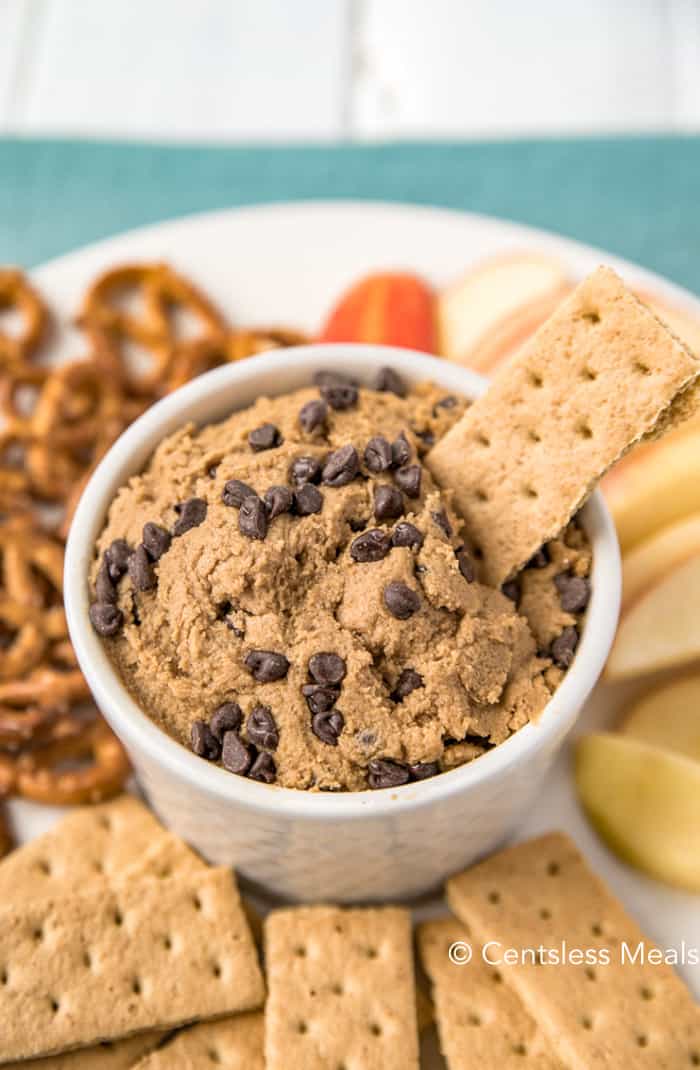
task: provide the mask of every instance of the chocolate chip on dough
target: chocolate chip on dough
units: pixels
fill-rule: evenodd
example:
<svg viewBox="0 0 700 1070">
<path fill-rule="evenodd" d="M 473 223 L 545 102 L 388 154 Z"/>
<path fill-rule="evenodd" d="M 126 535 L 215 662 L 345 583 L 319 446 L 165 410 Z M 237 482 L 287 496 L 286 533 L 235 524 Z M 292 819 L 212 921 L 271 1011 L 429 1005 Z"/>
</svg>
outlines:
<svg viewBox="0 0 700 1070">
<path fill-rule="evenodd" d="M 420 599 L 417 593 L 405 584 L 399 581 L 393 581 L 384 588 L 383 597 L 384 603 L 388 611 L 397 619 L 406 620 L 416 613 L 420 607 Z"/>
<path fill-rule="evenodd" d="M 117 599 L 117 588 L 110 575 L 108 559 L 106 555 L 104 555 L 95 580 L 95 592 L 98 603 L 116 603 Z"/>
<path fill-rule="evenodd" d="M 210 719 L 209 726 L 212 733 L 219 741 L 222 741 L 226 733 L 232 731 L 236 732 L 240 729 L 243 718 L 243 714 L 240 705 L 236 702 L 226 702 L 219 706 L 213 713 Z"/>
<path fill-rule="evenodd" d="M 217 761 L 220 756 L 221 752 L 221 745 L 218 739 L 214 735 L 207 724 L 204 720 L 197 720 L 192 723 L 191 730 L 191 748 L 195 754 L 207 760 Z"/>
<path fill-rule="evenodd" d="M 268 524 L 268 516 L 266 507 L 262 500 L 256 496 L 245 497 L 241 504 L 239 514 L 239 531 L 246 537 L 256 540 L 264 540 L 267 534 Z"/>
<path fill-rule="evenodd" d="M 404 668 L 398 678 L 392 696 L 395 702 L 400 702 L 415 690 L 424 687 L 423 677 L 416 671 L 412 668 Z"/>
<path fill-rule="evenodd" d="M 248 774 L 249 778 L 256 781 L 268 784 L 274 783 L 276 779 L 276 766 L 274 760 L 270 754 L 266 752 L 262 752 L 257 757 L 253 763 Z"/>
<path fill-rule="evenodd" d="M 569 668 L 573 661 L 579 638 L 578 632 L 576 628 L 572 626 L 567 626 L 562 632 L 551 644 L 550 653 L 553 660 L 558 667 L 565 669 Z"/>
<path fill-rule="evenodd" d="M 412 780 L 419 781 L 431 778 L 440 773 L 440 767 L 438 762 L 435 761 L 431 762 L 421 762 L 410 765 L 409 768 Z"/>
<path fill-rule="evenodd" d="M 368 763 L 368 784 L 372 790 L 397 787 L 407 783 L 410 779 L 410 772 L 407 767 L 397 762 L 387 759 L 374 759 Z"/>
<path fill-rule="evenodd" d="M 358 454 L 354 446 L 348 444 L 331 453 L 327 458 L 322 471 L 323 482 L 329 486 L 338 487 L 346 485 L 352 481 L 358 474 L 360 465 Z"/>
<path fill-rule="evenodd" d="M 300 516 L 306 516 L 318 513 L 322 510 L 323 504 L 323 497 L 319 490 L 312 484 L 308 483 L 298 489 L 294 494 L 294 511 Z"/>
<path fill-rule="evenodd" d="M 102 637 L 113 637 L 120 631 L 123 625 L 123 613 L 114 605 L 110 603 L 95 602 L 89 607 L 89 617 L 95 631 Z"/>
<path fill-rule="evenodd" d="M 507 581 L 502 585 L 501 590 L 503 594 L 517 605 L 520 597 L 520 588 L 517 580 L 510 580 L 512 581 Z"/>
<path fill-rule="evenodd" d="M 142 543 L 150 559 L 155 562 L 159 560 L 168 550 L 171 544 L 171 535 L 165 528 L 153 522 L 148 522 L 143 526 L 142 537 Z"/>
<path fill-rule="evenodd" d="M 405 383 L 399 374 L 390 367 L 384 367 L 379 370 L 376 382 L 376 390 L 380 392 L 390 392 L 401 398 L 406 397 L 407 389 Z"/>
<path fill-rule="evenodd" d="M 299 420 L 303 430 L 309 433 L 324 425 L 328 412 L 328 408 L 325 402 L 321 400 L 315 399 L 307 402 L 303 405 L 299 413 Z"/>
<path fill-rule="evenodd" d="M 316 683 L 325 686 L 336 686 L 340 684 L 346 675 L 346 664 L 343 658 L 336 653 L 323 652 L 312 655 L 308 663 L 308 672 Z"/>
<path fill-rule="evenodd" d="M 342 733 L 344 726 L 344 718 L 341 712 L 337 710 L 333 710 L 325 712 L 321 712 L 314 715 L 312 719 L 312 732 L 324 743 L 331 746 L 337 746 L 339 737 Z"/>
<path fill-rule="evenodd" d="M 246 730 L 249 741 L 259 747 L 274 750 L 279 744 L 279 733 L 276 722 L 269 707 L 258 705 L 252 711 L 248 718 L 246 725 Z"/>
<path fill-rule="evenodd" d="M 421 489 L 422 470 L 419 465 L 407 465 L 398 469 L 395 473 L 394 478 L 397 485 L 406 496 L 412 499 L 419 498 Z"/>
<path fill-rule="evenodd" d="M 147 591 L 155 588 L 157 581 L 156 575 L 154 571 L 149 557 L 143 544 L 140 544 L 129 558 L 128 569 L 128 573 L 134 587 L 140 591 Z"/>
<path fill-rule="evenodd" d="M 207 504 L 205 500 L 197 497 L 193 497 L 175 506 L 175 510 L 180 515 L 174 526 L 172 532 L 173 536 L 182 536 L 190 530 L 202 524 L 206 517 L 207 513 Z"/>
<path fill-rule="evenodd" d="M 432 512 L 431 516 L 434 522 L 443 532 L 448 538 L 452 536 L 453 530 L 446 512 L 443 508 L 442 510 Z"/>
<path fill-rule="evenodd" d="M 314 714 L 327 712 L 333 708 L 338 697 L 338 690 L 333 687 L 325 687 L 315 684 L 307 684 L 302 686 L 302 693 L 306 699 L 307 704 L 311 713 Z"/>
<path fill-rule="evenodd" d="M 411 448 L 404 432 L 402 432 L 392 444 L 392 458 L 394 467 L 402 467 L 410 462 L 411 456 Z"/>
<path fill-rule="evenodd" d="M 357 404 L 359 393 L 357 387 L 349 384 L 335 383 L 328 383 L 320 387 L 322 397 L 328 404 L 332 408 L 337 411 L 343 411 L 353 407 Z"/>
<path fill-rule="evenodd" d="M 404 511 L 404 501 L 403 496 L 398 489 L 387 484 L 382 484 L 376 488 L 374 494 L 374 514 L 376 519 L 381 522 L 386 520 L 395 519 L 403 515 Z"/>
<path fill-rule="evenodd" d="M 270 423 L 266 423 L 251 431 L 248 436 L 248 442 L 251 448 L 255 452 L 259 452 L 271 449 L 280 446 L 283 440 L 279 429 L 274 425 Z"/>
<path fill-rule="evenodd" d="M 268 513 L 268 520 L 274 519 L 278 516 L 289 512 L 292 508 L 294 500 L 294 496 L 291 490 L 287 486 L 278 485 L 269 488 L 264 495 L 264 503 Z"/>
<path fill-rule="evenodd" d="M 222 495 L 222 500 L 225 505 L 231 507 L 239 508 L 247 497 L 257 497 L 256 492 L 248 485 L 242 481 L 237 479 L 231 479 L 226 482 L 223 488 Z"/>
<path fill-rule="evenodd" d="M 367 468 L 372 474 L 377 474 L 390 469 L 393 463 L 392 448 L 388 440 L 381 436 L 375 436 L 369 440 L 364 452 L 364 461 Z"/>
<path fill-rule="evenodd" d="M 292 483 L 299 486 L 305 483 L 316 483 L 320 482 L 322 473 L 322 467 L 317 458 L 310 456 L 302 456 L 295 459 L 290 468 L 289 476 Z"/>
<path fill-rule="evenodd" d="M 575 576 L 568 572 L 564 572 L 554 577 L 554 582 L 559 594 L 561 608 L 566 612 L 573 613 L 582 612 L 587 607 L 590 596 L 590 583 L 587 578 Z"/>
<path fill-rule="evenodd" d="M 244 659 L 244 663 L 256 681 L 262 683 L 277 681 L 285 677 L 289 669 L 289 660 L 282 654 L 274 651 L 256 650 L 251 650 Z"/>
<path fill-rule="evenodd" d="M 468 583 L 474 582 L 476 574 L 473 563 L 467 550 L 463 546 L 454 552 L 455 553 L 460 573 Z"/>
<path fill-rule="evenodd" d="M 541 569 L 547 566 L 550 562 L 549 552 L 546 545 L 538 550 L 526 564 L 524 568 L 532 568 Z"/>
<path fill-rule="evenodd" d="M 113 541 L 106 551 L 104 555 L 108 565 L 110 578 L 113 582 L 117 582 L 126 573 L 131 552 L 131 548 L 125 539 L 121 538 Z"/>
<path fill-rule="evenodd" d="M 354 561 L 363 563 L 379 561 L 386 557 L 391 548 L 391 537 L 387 532 L 375 528 L 365 532 L 352 541 L 350 548 L 350 555 Z"/>
<path fill-rule="evenodd" d="M 418 548 L 422 547 L 424 541 L 424 537 L 417 527 L 408 522 L 402 522 L 396 525 L 391 537 L 392 545 L 398 547 Z"/>
<path fill-rule="evenodd" d="M 238 775 L 245 776 L 253 763 L 253 750 L 240 737 L 235 731 L 227 731 L 223 738 L 222 753 L 221 757 L 223 766 L 230 772 Z"/>
</svg>

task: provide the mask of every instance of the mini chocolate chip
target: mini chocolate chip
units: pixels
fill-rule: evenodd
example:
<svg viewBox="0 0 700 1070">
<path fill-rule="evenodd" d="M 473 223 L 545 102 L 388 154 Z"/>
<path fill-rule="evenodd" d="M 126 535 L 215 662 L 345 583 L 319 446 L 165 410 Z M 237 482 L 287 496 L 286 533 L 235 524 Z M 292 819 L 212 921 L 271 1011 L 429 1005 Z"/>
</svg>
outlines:
<svg viewBox="0 0 700 1070">
<path fill-rule="evenodd" d="M 266 506 L 258 496 L 249 496 L 244 499 L 240 506 L 239 515 L 239 529 L 242 535 L 254 540 L 264 540 L 266 536 L 268 527 L 268 516 Z"/>
<path fill-rule="evenodd" d="M 312 484 L 305 484 L 294 493 L 294 511 L 300 516 L 306 516 L 318 513 L 322 510 L 323 502 L 323 497 L 320 491 Z"/>
<path fill-rule="evenodd" d="M 421 466 L 413 464 L 401 467 L 395 473 L 394 478 L 397 485 L 409 498 L 414 499 L 420 496 L 422 472 Z"/>
<path fill-rule="evenodd" d="M 464 547 L 461 547 L 455 551 L 456 556 L 460 573 L 468 583 L 474 582 L 476 574 L 473 563 L 468 552 Z"/>
<path fill-rule="evenodd" d="M 320 482 L 322 471 L 322 467 L 317 458 L 310 456 L 302 456 L 295 459 L 291 466 L 289 475 L 292 483 L 299 486 L 305 483 L 316 483 Z"/>
<path fill-rule="evenodd" d="M 339 738 L 344 728 L 344 718 L 341 712 L 337 710 L 317 713 L 313 716 L 311 725 L 313 733 L 325 744 L 333 746 L 337 746 Z"/>
<path fill-rule="evenodd" d="M 567 572 L 555 576 L 554 581 L 559 593 L 561 607 L 565 612 L 574 613 L 582 612 L 587 607 L 590 596 L 590 584 L 587 578 L 575 576 Z"/>
<path fill-rule="evenodd" d="M 328 408 L 325 402 L 321 400 L 315 399 L 307 402 L 303 405 L 299 413 L 299 420 L 303 430 L 309 433 L 324 425 L 327 417 Z"/>
<path fill-rule="evenodd" d="M 517 580 L 512 580 L 504 583 L 501 588 L 502 593 L 508 598 L 516 604 L 518 603 L 520 596 L 520 588 Z"/>
<path fill-rule="evenodd" d="M 207 513 L 207 504 L 204 499 L 193 497 L 175 507 L 179 517 L 173 528 L 172 532 L 173 536 L 181 536 L 190 530 L 202 524 L 206 517 Z"/>
<path fill-rule="evenodd" d="M 354 479 L 359 471 L 360 464 L 358 455 L 354 446 L 348 444 L 331 453 L 327 458 L 322 471 L 323 482 L 328 485 L 338 487 L 346 485 Z"/>
<path fill-rule="evenodd" d="M 579 639 L 578 630 L 572 626 L 567 626 L 562 632 L 552 643 L 550 650 L 551 656 L 556 665 L 566 670 L 572 664 Z"/>
<path fill-rule="evenodd" d="M 142 535 L 142 541 L 148 555 L 153 562 L 157 561 L 169 550 L 171 543 L 171 535 L 166 529 L 153 522 L 149 522 L 144 525 Z"/>
<path fill-rule="evenodd" d="M 89 617 L 95 631 L 102 637 L 113 637 L 120 631 L 123 625 L 123 612 L 111 603 L 106 603 L 96 602 L 91 605 L 89 609 Z"/>
<path fill-rule="evenodd" d="M 524 567 L 531 568 L 541 569 L 547 566 L 550 562 L 549 552 L 546 545 L 538 550 L 527 563 Z"/>
<path fill-rule="evenodd" d="M 117 599 L 117 589 L 110 575 L 109 563 L 106 555 L 104 555 L 95 580 L 95 590 L 97 602 L 102 603 L 116 603 Z"/>
<path fill-rule="evenodd" d="M 435 434 L 430 430 L 421 431 L 415 432 L 418 438 L 420 438 L 425 447 L 429 448 L 433 446 L 435 442 Z"/>
<path fill-rule="evenodd" d="M 257 682 L 264 683 L 280 680 L 286 676 L 289 668 L 289 660 L 282 654 L 277 652 L 262 650 L 251 650 L 245 658 L 244 662 L 254 678 Z"/>
<path fill-rule="evenodd" d="M 306 699 L 307 704 L 312 714 L 320 713 L 324 713 L 332 709 L 337 699 L 338 695 L 337 689 L 330 687 L 324 687 L 314 684 L 307 684 L 302 686 L 302 693 Z"/>
<path fill-rule="evenodd" d="M 384 367 L 379 370 L 376 382 L 376 390 L 382 392 L 390 392 L 401 398 L 405 398 L 407 391 L 406 385 L 403 380 L 395 370 L 389 367 Z"/>
<path fill-rule="evenodd" d="M 404 501 L 403 496 L 398 489 L 387 484 L 383 484 L 375 488 L 374 497 L 374 515 L 379 522 L 391 519 L 395 519 L 403 515 L 404 509 Z"/>
<path fill-rule="evenodd" d="M 221 705 L 215 710 L 211 716 L 209 724 L 210 730 L 217 740 L 222 741 L 225 734 L 230 731 L 236 732 L 240 729 L 243 718 L 243 714 L 240 705 L 236 702 L 226 702 Z"/>
<path fill-rule="evenodd" d="M 379 561 L 386 557 L 391 548 L 391 537 L 387 532 L 375 528 L 365 532 L 353 540 L 350 546 L 350 555 L 354 561 L 363 563 Z"/>
<path fill-rule="evenodd" d="M 225 483 L 222 493 L 222 501 L 226 506 L 240 508 L 246 497 L 257 497 L 256 493 L 251 487 L 240 480 L 236 479 L 231 479 Z"/>
<path fill-rule="evenodd" d="M 349 520 L 349 527 L 354 533 L 363 531 L 367 527 L 368 520 L 364 518 L 354 518 Z"/>
<path fill-rule="evenodd" d="M 155 588 L 157 581 L 156 575 L 148 555 L 144 546 L 140 544 L 129 558 L 128 569 L 128 573 L 134 587 L 140 591 L 146 591 Z"/>
<path fill-rule="evenodd" d="M 250 779 L 260 782 L 271 784 L 276 780 L 276 766 L 273 758 L 269 753 L 263 752 L 258 755 L 253 764 L 248 775 Z"/>
<path fill-rule="evenodd" d="M 438 401 L 435 406 L 436 409 L 441 408 L 450 409 L 456 406 L 457 402 L 457 398 L 452 395 L 447 395 Z"/>
<path fill-rule="evenodd" d="M 440 767 L 438 762 L 435 761 L 431 762 L 421 762 L 410 765 L 409 768 L 412 780 L 419 781 L 431 778 L 440 773 Z"/>
<path fill-rule="evenodd" d="M 369 440 L 364 452 L 364 461 L 367 468 L 372 474 L 378 474 L 391 468 L 393 462 L 391 444 L 383 436 L 375 436 Z"/>
<path fill-rule="evenodd" d="M 328 386 L 343 385 L 358 386 L 357 380 L 353 378 L 336 371 L 324 369 L 321 369 L 314 373 L 312 380 L 317 387 Z"/>
<path fill-rule="evenodd" d="M 258 452 L 268 450 L 280 446 L 283 440 L 279 429 L 274 425 L 270 423 L 266 423 L 251 431 L 248 437 L 248 442 L 251 448 L 254 452 Z"/>
<path fill-rule="evenodd" d="M 235 731 L 229 731 L 224 734 L 221 757 L 223 766 L 230 772 L 244 777 L 252 765 L 254 753 L 253 749 L 246 744 Z"/>
<path fill-rule="evenodd" d="M 268 520 L 274 519 L 278 516 L 288 512 L 292 509 L 294 498 L 292 491 L 286 486 L 279 485 L 268 488 L 264 496 L 264 503 L 268 512 Z"/>
<path fill-rule="evenodd" d="M 131 548 L 125 539 L 115 539 L 105 552 L 105 558 L 108 564 L 110 578 L 116 583 L 127 572 L 128 560 L 131 553 Z"/>
<path fill-rule="evenodd" d="M 336 653 L 322 652 L 311 656 L 308 663 L 308 672 L 316 683 L 325 686 L 339 686 L 346 674 L 346 664 L 344 659 Z"/>
<path fill-rule="evenodd" d="M 357 404 L 359 393 L 356 386 L 337 383 L 333 384 L 321 385 L 320 390 L 323 398 L 335 411 L 342 411 L 353 407 Z"/>
<path fill-rule="evenodd" d="M 412 668 L 405 668 L 398 677 L 392 697 L 394 701 L 400 702 L 411 693 L 415 690 L 424 687 L 423 677 Z"/>
<path fill-rule="evenodd" d="M 402 620 L 408 619 L 420 609 L 420 599 L 417 593 L 405 584 L 399 581 L 393 581 L 384 588 L 383 597 L 384 603 L 388 611 L 396 618 Z"/>
<path fill-rule="evenodd" d="M 402 432 L 392 444 L 392 458 L 394 467 L 402 467 L 410 462 L 411 456 L 411 448 L 404 432 Z"/>
<path fill-rule="evenodd" d="M 259 747 L 274 750 L 279 744 L 279 732 L 275 720 L 269 707 L 258 705 L 252 711 L 248 718 L 246 725 L 246 730 L 249 741 Z"/>
<path fill-rule="evenodd" d="M 397 787 L 408 782 L 410 778 L 410 771 L 407 767 L 397 762 L 387 759 L 373 759 L 368 764 L 368 784 L 372 790 Z"/>
<path fill-rule="evenodd" d="M 392 545 L 396 547 L 421 548 L 424 541 L 424 537 L 417 527 L 408 522 L 404 521 L 397 524 L 391 536 Z"/>
<path fill-rule="evenodd" d="M 442 510 L 431 512 L 431 517 L 435 523 L 449 539 L 453 532 L 452 527 L 446 512 Z"/>
<path fill-rule="evenodd" d="M 203 720 L 197 720 L 192 723 L 191 730 L 191 748 L 195 754 L 207 760 L 216 761 L 219 759 L 221 752 L 221 746 L 219 740 L 214 735 L 210 729 L 209 725 Z"/>
</svg>

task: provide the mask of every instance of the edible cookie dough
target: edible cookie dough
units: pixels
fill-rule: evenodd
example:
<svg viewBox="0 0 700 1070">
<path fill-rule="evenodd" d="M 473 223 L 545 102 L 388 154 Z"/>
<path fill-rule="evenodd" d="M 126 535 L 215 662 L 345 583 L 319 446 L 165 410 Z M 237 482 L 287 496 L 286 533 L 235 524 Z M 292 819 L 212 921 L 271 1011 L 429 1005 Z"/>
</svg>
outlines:
<svg viewBox="0 0 700 1070">
<path fill-rule="evenodd" d="M 427 383 L 407 392 L 394 373 L 386 370 L 374 390 L 357 387 L 335 375 L 320 373 L 315 385 L 278 398 L 263 398 L 217 425 L 185 427 L 162 442 L 145 470 L 118 492 L 101 535 L 92 572 L 91 619 L 129 691 L 153 720 L 180 742 L 236 774 L 300 790 L 356 790 L 394 787 L 470 761 L 539 715 L 575 654 L 579 620 L 588 602 L 590 555 L 584 536 L 574 522 L 500 592 L 479 582 L 479 548 L 471 545 L 448 491 L 438 489 L 420 459 L 463 413 L 466 403 Z"/>
</svg>

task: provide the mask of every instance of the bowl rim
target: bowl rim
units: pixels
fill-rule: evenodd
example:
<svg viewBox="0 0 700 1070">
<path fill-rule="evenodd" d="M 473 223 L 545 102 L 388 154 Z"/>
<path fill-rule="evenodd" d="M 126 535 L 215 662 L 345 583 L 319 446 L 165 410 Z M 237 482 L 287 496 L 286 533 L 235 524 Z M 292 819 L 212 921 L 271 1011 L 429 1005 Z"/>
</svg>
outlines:
<svg viewBox="0 0 700 1070">
<path fill-rule="evenodd" d="M 230 773 L 199 758 L 155 724 L 131 697 L 89 622 L 87 573 L 94 556 L 94 545 L 115 492 L 132 475 L 141 471 L 159 441 L 194 417 L 195 423 L 214 422 L 251 403 L 256 396 L 285 393 L 309 382 L 313 372 L 321 367 L 353 372 L 362 382 L 382 366 L 390 366 L 412 383 L 428 379 L 472 399 L 485 391 L 489 382 L 471 370 L 430 355 L 391 347 L 345 343 L 308 345 L 269 352 L 213 370 L 191 381 L 147 410 L 118 439 L 97 466 L 82 495 L 71 526 L 65 556 L 64 594 L 69 633 L 80 665 L 99 708 L 127 748 L 143 754 L 181 780 L 219 800 L 263 812 L 326 821 L 385 816 L 441 802 L 513 770 L 535 752 L 561 738 L 570 730 L 602 671 L 615 634 L 621 594 L 620 553 L 614 524 L 600 491 L 595 491 L 580 514 L 593 550 L 590 603 L 574 662 L 538 718 L 474 761 L 426 780 L 380 791 L 316 792 L 262 784 Z M 238 402 L 219 397 L 236 391 L 249 395 Z"/>
</svg>

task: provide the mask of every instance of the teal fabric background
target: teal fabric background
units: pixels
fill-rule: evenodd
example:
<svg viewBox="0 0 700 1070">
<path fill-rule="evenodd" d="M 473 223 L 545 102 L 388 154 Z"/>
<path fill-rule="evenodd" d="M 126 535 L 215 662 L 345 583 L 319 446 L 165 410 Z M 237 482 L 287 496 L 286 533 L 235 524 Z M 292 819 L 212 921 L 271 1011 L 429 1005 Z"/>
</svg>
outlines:
<svg viewBox="0 0 700 1070">
<path fill-rule="evenodd" d="M 483 143 L 414 143 L 294 147 L 198 147 L 71 141 L 0 139 L 0 262 L 30 266 L 83 244 L 134 226 L 197 211 L 275 201 L 320 198 L 359 198 L 396 200 L 484 212 L 547 228 L 595 244 L 638 262 L 700 293 L 700 138 L 671 136 Z"/>
</svg>

